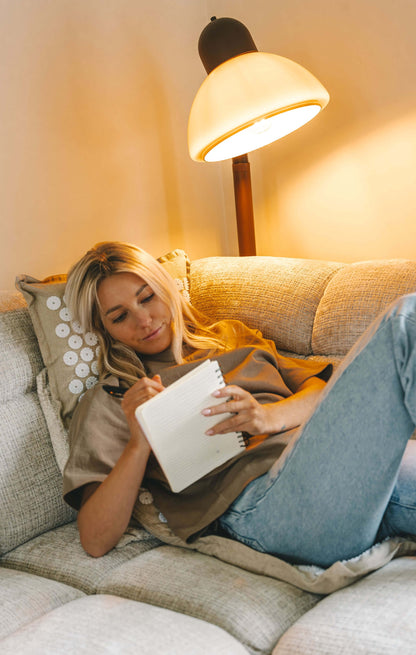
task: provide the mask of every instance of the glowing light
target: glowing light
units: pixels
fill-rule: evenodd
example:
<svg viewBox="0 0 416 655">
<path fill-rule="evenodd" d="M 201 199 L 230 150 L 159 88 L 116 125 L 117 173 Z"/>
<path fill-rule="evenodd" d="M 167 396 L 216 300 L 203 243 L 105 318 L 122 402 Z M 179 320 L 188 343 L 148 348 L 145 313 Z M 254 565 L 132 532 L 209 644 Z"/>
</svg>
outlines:
<svg viewBox="0 0 416 655">
<path fill-rule="evenodd" d="M 262 119 L 233 134 L 213 147 L 205 156 L 205 161 L 210 162 L 223 160 L 253 151 L 287 135 L 313 119 L 322 108 L 315 104 L 302 107 L 299 107 L 277 114 L 266 119 Z"/>
</svg>

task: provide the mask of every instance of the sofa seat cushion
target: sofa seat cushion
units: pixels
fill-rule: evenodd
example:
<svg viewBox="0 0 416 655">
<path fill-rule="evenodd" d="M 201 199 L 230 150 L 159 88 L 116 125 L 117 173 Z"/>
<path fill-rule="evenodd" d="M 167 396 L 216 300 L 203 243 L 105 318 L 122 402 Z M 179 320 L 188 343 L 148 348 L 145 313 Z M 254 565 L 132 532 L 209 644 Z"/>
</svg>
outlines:
<svg viewBox="0 0 416 655">
<path fill-rule="evenodd" d="M 300 653 L 311 655 L 340 655 L 344 653 L 364 653 L 368 655 L 378 655 L 382 653 L 400 653 L 400 655 L 415 655 L 416 559 L 409 557 L 397 559 L 353 585 L 328 596 L 290 628 L 276 646 L 273 655 L 292 655 Z"/>
<path fill-rule="evenodd" d="M 300 590 L 286 583 L 253 573 L 203 554 L 171 546 L 162 546 L 133 559 L 114 570 L 98 586 L 98 591 L 105 594 L 113 594 L 163 607 L 207 621 L 221 627 L 243 643 L 249 652 L 257 655 L 270 653 L 280 636 L 301 616 L 317 603 L 320 597 Z"/>
<path fill-rule="evenodd" d="M 66 655 L 93 655 L 101 654 L 146 655 L 210 655 L 247 655 L 245 648 L 222 629 L 199 620 L 163 609 L 124 599 L 104 595 L 86 597 L 72 602 L 54 610 L 0 642 L 0 650 L 3 655 Z"/>
<path fill-rule="evenodd" d="M 76 521 L 41 535 L 4 555 L 0 560 L 0 566 L 6 567 L 49 578 L 75 587 L 89 594 L 96 592 L 97 588 L 117 567 L 149 550 L 158 546 L 160 542 L 144 530 L 138 529 L 129 534 L 123 536 L 117 547 L 101 558 L 94 558 L 86 554 L 81 545 Z"/>
<path fill-rule="evenodd" d="M 0 568 L 0 640 L 48 612 L 64 604 L 83 596 L 82 592 L 71 587 L 51 580 L 18 571 Z"/>
</svg>

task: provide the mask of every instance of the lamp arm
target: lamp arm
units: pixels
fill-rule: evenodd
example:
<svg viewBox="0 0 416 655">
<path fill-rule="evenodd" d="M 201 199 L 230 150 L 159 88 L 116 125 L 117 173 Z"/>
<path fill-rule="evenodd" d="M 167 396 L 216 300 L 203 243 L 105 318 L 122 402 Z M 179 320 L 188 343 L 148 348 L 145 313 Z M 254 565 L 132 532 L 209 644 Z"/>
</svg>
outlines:
<svg viewBox="0 0 416 655">
<path fill-rule="evenodd" d="M 251 256 L 256 255 L 254 220 L 250 167 L 250 165 L 247 154 L 232 158 L 232 165 L 234 184 L 234 191 L 237 223 L 239 250 L 239 256 Z"/>
</svg>

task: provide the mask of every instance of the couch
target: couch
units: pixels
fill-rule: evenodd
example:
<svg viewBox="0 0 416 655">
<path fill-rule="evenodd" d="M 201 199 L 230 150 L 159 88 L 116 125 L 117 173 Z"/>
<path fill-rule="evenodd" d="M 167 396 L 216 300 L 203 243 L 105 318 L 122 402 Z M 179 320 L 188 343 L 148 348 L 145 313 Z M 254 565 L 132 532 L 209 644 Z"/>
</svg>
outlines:
<svg viewBox="0 0 416 655">
<path fill-rule="evenodd" d="M 416 540 L 390 539 L 351 561 L 335 563 L 328 571 L 308 566 L 293 566 L 220 537 L 203 537 L 190 547 L 174 538 L 146 488 L 141 490 L 131 525 L 116 548 L 100 559 L 88 556 L 80 546 L 75 513 L 61 500 L 62 470 L 67 454 L 67 427 L 77 394 L 86 382 L 94 383 L 93 352 L 95 339 L 87 334 L 82 349 L 77 325 L 68 338 L 69 317 L 64 306 L 64 276 L 53 276 L 44 282 L 22 275 L 17 292 L 3 292 L 0 298 L 0 415 L 1 437 L 0 464 L 0 651 L 3 655 L 32 653 L 104 653 L 252 655 L 368 653 L 414 654 L 416 641 Z M 189 293 L 192 303 L 214 319 L 237 317 L 275 341 L 280 352 L 339 363 L 373 318 L 398 296 L 416 290 L 416 262 L 404 260 L 369 261 L 352 264 L 272 257 L 211 257 L 190 262 L 181 250 L 162 258 L 185 295 Z M 41 301 L 48 318 L 54 316 L 56 327 L 48 327 L 38 311 Z M 52 337 L 66 348 L 62 357 L 55 352 Z M 65 388 L 73 390 L 66 400 L 63 380 L 68 373 L 73 376 Z"/>
</svg>

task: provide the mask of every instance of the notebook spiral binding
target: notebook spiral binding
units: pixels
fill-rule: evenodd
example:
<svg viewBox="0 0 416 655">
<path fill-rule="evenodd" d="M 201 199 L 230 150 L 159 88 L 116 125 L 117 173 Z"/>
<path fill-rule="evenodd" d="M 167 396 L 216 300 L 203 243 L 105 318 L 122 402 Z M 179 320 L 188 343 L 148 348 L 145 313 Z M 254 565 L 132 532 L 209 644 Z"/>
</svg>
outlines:
<svg viewBox="0 0 416 655">
<path fill-rule="evenodd" d="M 239 432 L 238 435 L 238 440 L 241 447 L 241 449 L 245 449 L 249 444 L 250 434 L 246 432 Z M 221 368 L 217 360 L 216 362 L 217 366 L 216 369 L 217 377 L 221 384 L 221 386 L 225 386 L 225 382 Z"/>
<path fill-rule="evenodd" d="M 241 445 L 242 449 L 247 447 L 249 444 L 249 440 L 251 436 L 249 433 L 245 432 L 240 432 L 238 438 Z"/>
<path fill-rule="evenodd" d="M 215 360 L 216 366 L 216 371 L 217 377 L 221 385 L 221 386 L 225 386 L 225 382 L 221 368 L 217 360 Z"/>
</svg>

